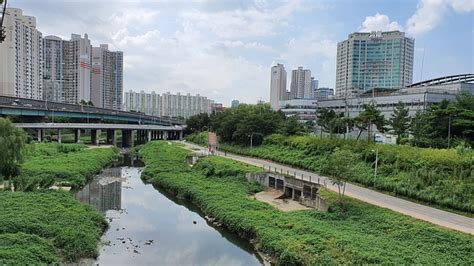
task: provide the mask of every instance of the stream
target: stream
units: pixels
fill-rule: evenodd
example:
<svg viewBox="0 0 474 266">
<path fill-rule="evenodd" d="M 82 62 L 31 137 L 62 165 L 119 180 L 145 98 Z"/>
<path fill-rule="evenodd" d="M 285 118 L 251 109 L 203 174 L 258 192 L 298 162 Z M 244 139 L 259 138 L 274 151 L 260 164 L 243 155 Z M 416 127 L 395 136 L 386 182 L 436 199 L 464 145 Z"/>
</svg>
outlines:
<svg viewBox="0 0 474 266">
<path fill-rule="evenodd" d="M 79 201 L 90 204 L 103 214 L 109 222 L 111 228 L 102 236 L 99 257 L 94 261 L 90 261 L 89 264 L 112 265 L 234 265 L 262 265 L 261 260 L 249 243 L 236 235 L 228 232 L 221 228 L 212 226 L 203 218 L 203 214 L 191 203 L 181 200 L 161 190 L 143 182 L 140 177 L 143 168 L 139 166 L 125 166 L 106 169 L 75 195 Z"/>
</svg>

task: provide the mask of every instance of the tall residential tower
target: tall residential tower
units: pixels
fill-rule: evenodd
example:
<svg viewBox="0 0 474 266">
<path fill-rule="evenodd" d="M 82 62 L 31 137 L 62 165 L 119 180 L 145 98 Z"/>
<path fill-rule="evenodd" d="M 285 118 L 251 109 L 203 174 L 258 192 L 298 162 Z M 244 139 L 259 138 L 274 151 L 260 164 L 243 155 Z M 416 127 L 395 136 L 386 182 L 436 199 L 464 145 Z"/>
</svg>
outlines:
<svg viewBox="0 0 474 266">
<path fill-rule="evenodd" d="M 4 26 L 6 30 L 6 38 L 4 42 L 0 43 L 0 95 L 34 99 L 43 99 L 42 64 L 43 51 L 42 40 L 42 34 L 36 28 L 36 18 L 31 16 L 24 16 L 21 9 L 15 8 L 7 8 L 4 19 Z"/>
<path fill-rule="evenodd" d="M 312 87 L 311 75 L 311 71 L 308 69 L 303 69 L 303 67 L 298 67 L 298 69 L 294 70 L 292 70 L 292 77 L 290 89 L 291 97 L 294 99 L 311 99 L 312 97 L 312 93 L 311 89 Z"/>
<path fill-rule="evenodd" d="M 44 97 L 45 100 L 71 103 L 79 103 L 82 101 L 89 102 L 91 98 L 91 53 L 92 47 L 86 33 L 83 38 L 77 34 L 71 34 L 71 40 L 63 40 L 56 36 L 47 36 L 43 39 L 44 55 L 44 65 L 43 82 L 45 90 Z"/>
<path fill-rule="evenodd" d="M 287 74 L 283 64 L 278 64 L 271 68 L 271 73 L 270 96 L 270 102 L 272 109 L 277 110 L 279 109 L 279 101 L 287 100 L 287 92 L 286 88 L 287 80 Z"/>
<path fill-rule="evenodd" d="M 414 40 L 406 37 L 404 32 L 396 31 L 382 32 L 381 31 L 368 33 L 353 33 L 348 36 L 348 39 L 338 43 L 337 50 L 336 85 L 336 92 L 338 97 L 343 97 L 360 94 L 375 89 L 393 89 L 402 88 L 412 83 L 414 47 Z"/>
<path fill-rule="evenodd" d="M 123 93 L 123 53 L 119 51 L 117 52 L 109 51 L 107 44 L 101 44 L 100 47 L 92 47 L 92 72 L 91 95 L 91 100 L 95 106 L 111 109 L 121 109 Z"/>
</svg>

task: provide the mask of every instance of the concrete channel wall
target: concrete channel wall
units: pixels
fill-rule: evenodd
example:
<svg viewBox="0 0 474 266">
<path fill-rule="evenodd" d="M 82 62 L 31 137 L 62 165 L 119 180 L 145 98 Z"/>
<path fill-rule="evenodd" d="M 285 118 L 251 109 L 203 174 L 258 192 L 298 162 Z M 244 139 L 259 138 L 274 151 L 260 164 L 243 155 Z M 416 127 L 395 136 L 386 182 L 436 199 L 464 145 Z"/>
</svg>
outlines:
<svg viewBox="0 0 474 266">
<path fill-rule="evenodd" d="M 250 182 L 256 182 L 264 186 L 273 188 L 280 191 L 284 192 L 283 198 L 290 198 L 294 200 L 299 201 L 302 205 L 315 208 L 322 210 L 327 210 L 327 205 L 321 197 L 319 197 L 319 191 L 321 187 L 321 184 L 315 183 L 308 181 L 297 179 L 291 176 L 286 176 L 281 174 L 269 172 L 263 173 L 246 173 L 246 179 Z"/>
</svg>

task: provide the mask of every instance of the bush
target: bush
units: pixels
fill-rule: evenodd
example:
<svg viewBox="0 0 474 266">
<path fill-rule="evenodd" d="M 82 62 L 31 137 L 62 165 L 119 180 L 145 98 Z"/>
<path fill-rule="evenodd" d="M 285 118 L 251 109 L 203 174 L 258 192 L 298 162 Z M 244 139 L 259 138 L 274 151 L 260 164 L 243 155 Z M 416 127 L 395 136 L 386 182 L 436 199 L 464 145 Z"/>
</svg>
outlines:
<svg viewBox="0 0 474 266">
<path fill-rule="evenodd" d="M 34 150 L 29 156 L 23 166 L 21 176 L 15 180 L 19 190 L 28 190 L 33 189 L 39 186 L 43 187 L 53 182 L 70 184 L 74 187 L 79 187 L 84 186 L 89 179 L 95 174 L 99 173 L 103 168 L 119 160 L 120 156 L 116 148 L 85 149 L 87 146 L 80 144 L 60 144 L 52 143 L 46 144 L 43 143 L 39 144 L 34 144 Z"/>
<path fill-rule="evenodd" d="M 63 191 L 29 192 L 9 192 L 5 191 L 0 193 L 0 250 L 0 264 L 32 265 L 58 263 L 58 258 L 61 257 L 68 261 L 74 261 L 83 257 L 98 257 L 97 243 L 108 225 L 103 216 L 90 206 L 81 204 L 74 199 L 70 193 Z"/>
</svg>

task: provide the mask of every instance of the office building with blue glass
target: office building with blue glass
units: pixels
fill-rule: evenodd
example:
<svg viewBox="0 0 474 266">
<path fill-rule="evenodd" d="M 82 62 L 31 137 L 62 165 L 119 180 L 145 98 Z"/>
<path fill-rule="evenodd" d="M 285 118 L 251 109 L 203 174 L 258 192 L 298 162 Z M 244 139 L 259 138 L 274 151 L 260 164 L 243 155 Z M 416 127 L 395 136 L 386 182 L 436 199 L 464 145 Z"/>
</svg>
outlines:
<svg viewBox="0 0 474 266">
<path fill-rule="evenodd" d="M 378 31 L 369 33 L 353 33 L 348 36 L 348 39 L 338 43 L 337 52 L 336 81 L 336 92 L 337 96 L 342 98 L 356 96 L 362 93 L 366 93 L 375 89 L 379 90 L 392 89 L 400 89 L 412 83 L 414 46 L 414 40 L 405 36 L 405 33 L 397 31 L 382 32 Z"/>
</svg>

